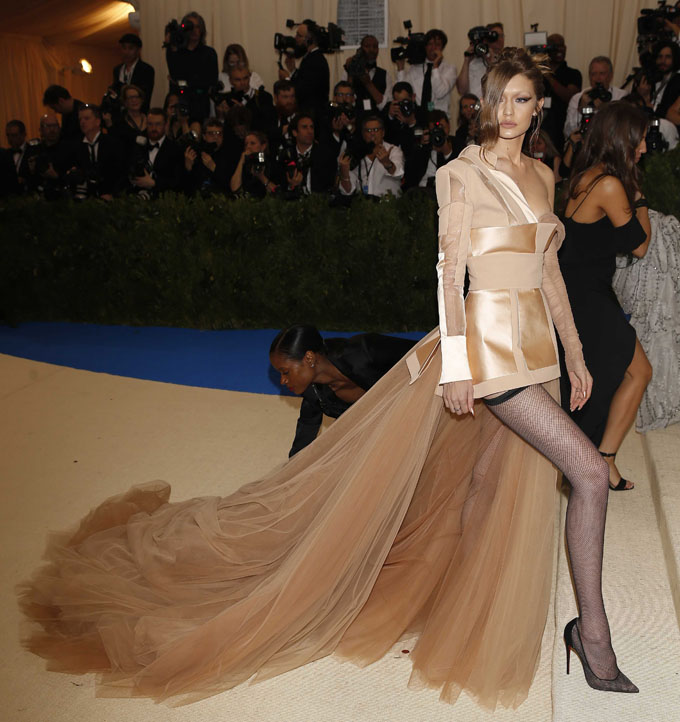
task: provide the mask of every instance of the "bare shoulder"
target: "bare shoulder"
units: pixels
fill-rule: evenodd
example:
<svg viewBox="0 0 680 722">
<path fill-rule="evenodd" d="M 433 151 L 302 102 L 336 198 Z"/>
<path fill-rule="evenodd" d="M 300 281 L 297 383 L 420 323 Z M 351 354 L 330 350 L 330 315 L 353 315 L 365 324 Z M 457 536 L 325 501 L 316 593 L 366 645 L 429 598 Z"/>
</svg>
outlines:
<svg viewBox="0 0 680 722">
<path fill-rule="evenodd" d="M 555 178 L 553 170 L 544 163 L 537 159 L 529 158 L 531 162 L 531 166 L 544 185 L 548 193 L 550 198 L 554 192 Z"/>
<path fill-rule="evenodd" d="M 614 176 L 610 175 L 604 175 L 596 184 L 593 188 L 592 193 L 595 198 L 617 198 L 626 197 L 626 193 L 622 182 Z"/>
</svg>

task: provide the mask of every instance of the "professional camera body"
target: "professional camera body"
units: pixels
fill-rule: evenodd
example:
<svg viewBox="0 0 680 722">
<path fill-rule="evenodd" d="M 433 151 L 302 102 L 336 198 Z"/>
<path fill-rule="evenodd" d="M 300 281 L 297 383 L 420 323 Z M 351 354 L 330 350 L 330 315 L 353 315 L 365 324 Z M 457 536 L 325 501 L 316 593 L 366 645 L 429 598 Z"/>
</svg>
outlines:
<svg viewBox="0 0 680 722">
<path fill-rule="evenodd" d="M 122 104 L 120 94 L 120 83 L 110 85 L 104 94 L 100 103 L 100 110 L 102 114 L 109 114 L 115 119 L 122 110 Z"/>
<path fill-rule="evenodd" d="M 403 22 L 404 27 L 407 31 L 407 36 L 399 36 L 392 41 L 400 44 L 400 47 L 390 49 L 390 54 L 392 62 L 396 62 L 402 60 L 407 60 L 410 64 L 415 65 L 423 64 L 426 59 L 426 42 L 424 33 L 412 33 L 412 23 L 409 19 Z"/>
<path fill-rule="evenodd" d="M 349 61 L 345 67 L 349 77 L 358 77 L 364 75 L 368 70 L 368 61 L 361 47 L 359 48 Z"/>
<path fill-rule="evenodd" d="M 468 31 L 467 36 L 470 42 L 474 46 L 472 54 L 477 57 L 485 57 L 489 51 L 489 44 L 498 40 L 498 32 L 494 30 L 490 30 L 483 26 L 475 26 Z"/>
<path fill-rule="evenodd" d="M 177 49 L 182 49 L 188 46 L 190 39 L 190 35 L 194 28 L 194 24 L 190 19 L 181 24 L 177 19 L 173 19 L 165 26 L 165 34 L 169 36 L 169 40 L 163 43 L 163 49 L 171 46 Z"/>
<path fill-rule="evenodd" d="M 598 83 L 588 91 L 588 95 L 591 99 L 591 101 L 599 100 L 603 102 L 610 102 L 612 99 L 612 94 L 602 83 Z"/>
<path fill-rule="evenodd" d="M 445 130 L 439 121 L 434 124 L 432 129 L 419 127 L 415 127 L 413 132 L 415 137 L 419 143 L 421 148 L 426 149 L 430 149 L 443 146 L 446 142 L 448 136 Z"/>
<path fill-rule="evenodd" d="M 209 143 L 201 139 L 198 133 L 192 130 L 191 130 L 178 138 L 177 142 L 183 152 L 185 152 L 187 148 L 190 148 L 196 152 L 199 156 L 203 152 L 210 154 L 214 153 L 217 149 L 217 144 L 213 143 Z"/>
<path fill-rule="evenodd" d="M 329 23 L 327 27 L 322 26 L 310 23 L 306 23 L 313 30 L 319 50 L 323 53 L 333 53 L 341 50 L 341 46 L 345 44 L 343 35 L 344 31 L 337 25 L 333 23 Z M 275 33 L 274 38 L 274 49 L 279 52 L 280 56 L 284 55 L 299 58 L 305 55 L 306 51 L 305 47 L 297 44 L 294 36 L 280 33 Z M 289 30 L 300 24 L 291 19 L 286 19 L 286 26 Z"/>
<path fill-rule="evenodd" d="M 246 155 L 244 159 L 244 173 L 248 172 L 253 175 L 256 175 L 264 171 L 266 167 L 266 156 L 264 152 L 260 151 Z"/>
<path fill-rule="evenodd" d="M 398 102 L 398 106 L 401 112 L 404 117 L 408 117 L 412 115 L 416 112 L 417 108 L 416 104 L 412 99 L 405 98 Z"/>
<path fill-rule="evenodd" d="M 347 119 L 351 121 L 355 119 L 356 115 L 356 110 L 353 104 L 347 103 L 336 103 L 331 101 L 329 104 L 330 115 L 332 119 L 339 118 L 342 114 L 346 115 Z"/>
</svg>

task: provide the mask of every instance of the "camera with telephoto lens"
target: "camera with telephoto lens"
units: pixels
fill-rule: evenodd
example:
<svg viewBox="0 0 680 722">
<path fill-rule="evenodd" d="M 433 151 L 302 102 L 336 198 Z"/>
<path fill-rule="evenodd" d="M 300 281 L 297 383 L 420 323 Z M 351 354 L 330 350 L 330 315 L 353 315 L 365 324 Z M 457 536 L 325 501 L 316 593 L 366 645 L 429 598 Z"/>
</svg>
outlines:
<svg viewBox="0 0 680 722">
<path fill-rule="evenodd" d="M 172 47 L 178 49 L 183 49 L 187 47 L 190 41 L 190 35 L 196 25 L 190 20 L 180 23 L 176 19 L 172 19 L 165 27 L 165 35 L 169 35 L 168 41 L 163 43 L 163 48 Z"/>
<path fill-rule="evenodd" d="M 408 117 L 414 114 L 417 106 L 413 100 L 406 98 L 398 102 L 398 106 L 401 112 L 404 117 Z"/>
<path fill-rule="evenodd" d="M 484 26 L 475 26 L 468 31 L 467 36 L 473 47 L 472 55 L 479 57 L 485 57 L 489 51 L 489 44 L 497 41 L 499 36 L 497 31 L 488 29 Z M 466 52 L 466 56 L 471 54 Z"/>
<path fill-rule="evenodd" d="M 355 107 L 349 103 L 338 103 L 331 101 L 329 105 L 330 114 L 332 119 L 336 119 L 344 114 L 351 121 L 355 119 L 356 115 Z"/>
<path fill-rule="evenodd" d="M 587 91 L 588 96 L 589 96 L 592 102 L 599 100 L 606 103 L 612 101 L 612 93 L 607 89 L 606 89 L 602 83 L 597 83 L 594 87 Z"/>
<path fill-rule="evenodd" d="M 583 135 L 586 133 L 589 125 L 591 123 L 595 113 L 595 108 L 591 105 L 586 105 L 581 110 L 581 115 L 579 127 L 579 132 Z"/>
<path fill-rule="evenodd" d="M 439 147 L 443 146 L 446 142 L 447 138 L 447 134 L 440 122 L 436 122 L 433 127 L 429 131 L 430 143 L 433 147 Z"/>
<path fill-rule="evenodd" d="M 647 153 L 664 152 L 668 150 L 669 146 L 668 142 L 661 133 L 660 124 L 660 120 L 656 117 L 651 117 L 645 140 L 646 143 Z"/>
<path fill-rule="evenodd" d="M 393 42 L 400 44 L 400 47 L 390 49 L 390 54 L 392 62 L 396 62 L 402 60 L 406 60 L 412 65 L 416 65 L 423 64 L 426 59 L 426 42 L 424 33 L 412 33 L 412 23 L 409 19 L 403 22 L 404 27 L 407 31 L 407 36 L 400 36 L 395 38 Z"/>
</svg>

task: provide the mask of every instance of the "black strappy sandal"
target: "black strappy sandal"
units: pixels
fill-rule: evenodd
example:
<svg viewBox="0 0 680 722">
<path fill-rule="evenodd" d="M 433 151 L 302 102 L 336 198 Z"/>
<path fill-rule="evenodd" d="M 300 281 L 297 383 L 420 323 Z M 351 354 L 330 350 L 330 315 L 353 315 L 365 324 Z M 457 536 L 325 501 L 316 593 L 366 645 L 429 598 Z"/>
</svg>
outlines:
<svg viewBox="0 0 680 722">
<path fill-rule="evenodd" d="M 634 490 L 635 486 L 628 487 L 629 481 L 622 477 L 621 478 L 617 485 L 613 486 L 610 482 L 609 486 L 611 491 Z M 601 456 L 607 458 L 616 457 L 616 452 L 612 453 L 608 453 L 600 451 Z"/>
</svg>

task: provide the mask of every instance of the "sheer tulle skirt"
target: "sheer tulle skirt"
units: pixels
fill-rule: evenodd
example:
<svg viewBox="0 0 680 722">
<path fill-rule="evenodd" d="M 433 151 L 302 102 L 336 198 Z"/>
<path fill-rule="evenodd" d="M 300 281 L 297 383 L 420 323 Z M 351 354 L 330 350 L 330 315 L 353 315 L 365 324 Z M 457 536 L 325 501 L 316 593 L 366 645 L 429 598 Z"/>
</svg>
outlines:
<svg viewBox="0 0 680 722">
<path fill-rule="evenodd" d="M 253 677 L 268 678 L 334 652 L 361 665 L 377 660 L 402 636 L 417 633 L 411 684 L 439 688 L 443 699 L 453 702 L 464 688 L 486 706 L 517 706 L 526 696 L 536 668 L 550 593 L 556 472 L 550 463 L 497 420 L 481 402 L 475 405 L 475 417 L 452 418 L 435 392 L 440 372 L 437 358 L 413 384 L 402 361 L 316 441 L 274 472 L 225 498 L 207 497 L 169 503 L 169 485 L 155 481 L 108 500 L 84 519 L 75 533 L 54 535 L 47 548 L 47 565 L 19 590 L 24 613 L 38 624 L 24 643 L 32 651 L 49 659 L 49 669 L 76 672 L 99 671 L 98 695 L 107 696 L 142 696 L 188 702 L 220 692 Z"/>
</svg>

